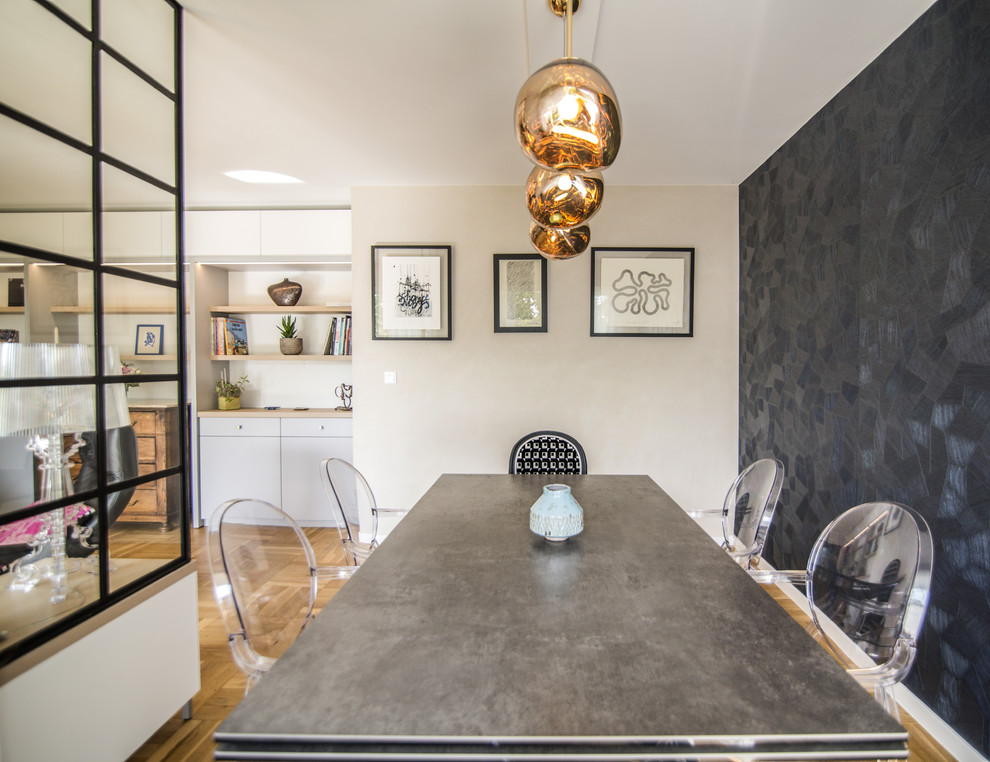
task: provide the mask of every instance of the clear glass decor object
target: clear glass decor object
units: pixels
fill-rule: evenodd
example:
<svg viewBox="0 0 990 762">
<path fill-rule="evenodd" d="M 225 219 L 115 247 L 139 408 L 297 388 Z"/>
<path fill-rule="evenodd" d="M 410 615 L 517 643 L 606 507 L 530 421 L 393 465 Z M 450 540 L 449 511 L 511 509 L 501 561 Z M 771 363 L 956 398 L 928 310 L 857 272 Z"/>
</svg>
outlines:
<svg viewBox="0 0 990 762">
<path fill-rule="evenodd" d="M 552 542 L 561 542 L 580 533 L 583 529 L 583 510 L 571 493 L 571 488 L 563 484 L 551 484 L 545 486 L 541 496 L 530 509 L 530 530 Z"/>
<path fill-rule="evenodd" d="M 566 169 L 559 171 L 549 170 L 539 166 L 534 168 L 528 178 L 526 190 L 528 208 L 533 219 L 539 224 L 548 228 L 570 228 L 588 221 L 600 208 L 603 196 L 604 184 L 600 173 Z"/>
<path fill-rule="evenodd" d="M 621 142 L 621 116 L 616 95 L 605 75 L 591 63 L 582 59 L 565 57 L 553 60 L 536 71 L 524 84 L 518 94 L 515 107 L 517 138 L 522 149 L 531 160 L 549 169 L 576 168 L 587 171 L 607 168 L 615 161 Z"/>
</svg>

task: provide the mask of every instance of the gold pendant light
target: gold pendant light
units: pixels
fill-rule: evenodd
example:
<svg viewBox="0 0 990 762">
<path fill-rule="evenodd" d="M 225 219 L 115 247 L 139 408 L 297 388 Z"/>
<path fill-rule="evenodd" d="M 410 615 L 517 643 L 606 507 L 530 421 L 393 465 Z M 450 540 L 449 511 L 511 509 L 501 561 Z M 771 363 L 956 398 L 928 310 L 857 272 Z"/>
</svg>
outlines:
<svg viewBox="0 0 990 762">
<path fill-rule="evenodd" d="M 562 229 L 546 228 L 533 221 L 530 227 L 530 240 L 534 247 L 542 254 L 549 259 L 568 259 L 582 253 L 587 247 L 590 240 L 590 226 L 584 225 Z"/>
<path fill-rule="evenodd" d="M 538 165 L 530 174 L 527 184 L 527 204 L 534 223 L 530 231 L 531 243 L 548 258 L 568 258 L 583 252 L 590 239 L 590 228 L 584 224 L 600 208 L 604 187 L 599 171 L 614 163 L 621 141 L 621 118 L 616 95 L 604 74 L 589 62 L 571 56 L 571 18 L 580 0 L 549 0 L 551 11 L 565 18 L 565 56 L 541 67 L 524 83 L 516 99 L 515 114 L 517 138 L 524 153 Z"/>
<path fill-rule="evenodd" d="M 558 172 L 541 167 L 535 167 L 529 177 L 526 190 L 528 207 L 534 220 L 544 227 L 559 228 L 570 228 L 591 218 L 601 205 L 604 187 L 601 175 L 596 172 L 578 172 L 566 169 Z"/>
<path fill-rule="evenodd" d="M 550 62 L 535 72 L 525 83 L 517 96 L 516 109 L 517 136 L 521 147 L 530 159 L 540 165 L 552 169 L 570 167 L 587 170 L 605 169 L 614 162 L 621 143 L 620 111 L 614 91 L 602 72 L 589 62 L 573 58 L 561 58 Z"/>
</svg>

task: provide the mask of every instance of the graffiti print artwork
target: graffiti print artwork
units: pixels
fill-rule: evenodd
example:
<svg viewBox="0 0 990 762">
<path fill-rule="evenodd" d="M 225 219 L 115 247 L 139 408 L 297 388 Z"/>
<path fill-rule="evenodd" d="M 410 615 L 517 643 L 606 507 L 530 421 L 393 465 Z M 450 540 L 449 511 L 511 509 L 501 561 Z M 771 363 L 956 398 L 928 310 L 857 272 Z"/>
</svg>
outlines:
<svg viewBox="0 0 990 762">
<path fill-rule="evenodd" d="M 692 336 L 694 248 L 599 248 L 592 248 L 592 287 L 591 336 Z"/>
<path fill-rule="evenodd" d="M 450 339 L 450 246 L 429 247 L 403 246 L 379 247 L 372 247 L 373 339 Z"/>
</svg>

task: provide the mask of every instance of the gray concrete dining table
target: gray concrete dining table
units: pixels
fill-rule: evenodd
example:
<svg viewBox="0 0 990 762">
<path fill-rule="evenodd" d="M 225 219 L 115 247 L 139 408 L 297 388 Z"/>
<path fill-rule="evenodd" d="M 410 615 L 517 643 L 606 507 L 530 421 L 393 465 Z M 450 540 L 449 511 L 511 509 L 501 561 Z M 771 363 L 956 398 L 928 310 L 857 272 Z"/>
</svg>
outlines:
<svg viewBox="0 0 990 762">
<path fill-rule="evenodd" d="M 650 478 L 645 476 L 444 475 L 439 478 L 375 553 L 342 588 L 270 671 L 216 729 L 216 759 L 534 760 L 899 758 L 906 757 L 906 732 Z M 529 510 L 548 483 L 567 483 L 584 510 L 584 531 L 562 543 L 551 543 L 529 531 Z"/>
</svg>

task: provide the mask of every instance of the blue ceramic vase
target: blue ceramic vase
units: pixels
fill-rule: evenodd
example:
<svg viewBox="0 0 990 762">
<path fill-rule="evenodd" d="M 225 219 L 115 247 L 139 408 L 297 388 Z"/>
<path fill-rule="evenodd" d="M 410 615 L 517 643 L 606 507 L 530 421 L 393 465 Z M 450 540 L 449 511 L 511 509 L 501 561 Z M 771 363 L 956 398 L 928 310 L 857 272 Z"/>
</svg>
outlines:
<svg viewBox="0 0 990 762">
<path fill-rule="evenodd" d="M 532 505 L 530 512 L 530 530 L 552 542 L 560 542 L 580 533 L 583 529 L 583 510 L 571 494 L 571 487 L 561 484 L 551 484 L 544 487 L 542 496 Z"/>
</svg>

